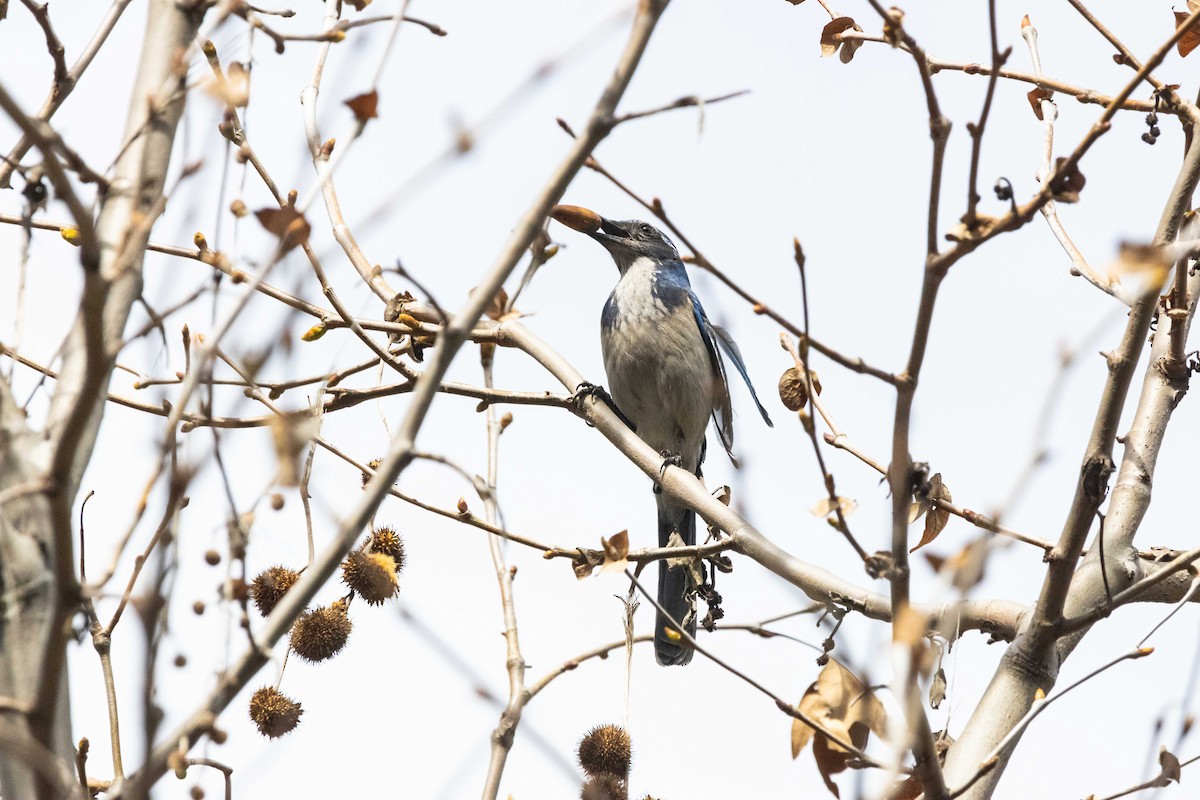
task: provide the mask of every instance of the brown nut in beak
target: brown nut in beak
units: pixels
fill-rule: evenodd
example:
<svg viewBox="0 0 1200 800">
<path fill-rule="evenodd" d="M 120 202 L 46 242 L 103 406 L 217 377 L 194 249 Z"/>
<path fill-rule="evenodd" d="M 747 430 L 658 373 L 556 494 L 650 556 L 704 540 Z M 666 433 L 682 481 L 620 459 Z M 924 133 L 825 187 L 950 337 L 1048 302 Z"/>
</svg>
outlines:
<svg viewBox="0 0 1200 800">
<path fill-rule="evenodd" d="M 594 212 L 582 207 L 567 205 L 558 205 L 550 210 L 550 216 L 557 221 L 577 231 L 585 233 L 591 233 L 600 229 L 602 218 Z"/>
</svg>

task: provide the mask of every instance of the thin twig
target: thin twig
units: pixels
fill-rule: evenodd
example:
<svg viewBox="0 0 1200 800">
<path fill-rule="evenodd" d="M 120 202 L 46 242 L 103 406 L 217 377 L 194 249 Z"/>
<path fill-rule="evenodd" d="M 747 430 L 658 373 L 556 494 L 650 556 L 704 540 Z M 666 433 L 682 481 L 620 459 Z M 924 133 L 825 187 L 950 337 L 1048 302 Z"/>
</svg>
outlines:
<svg viewBox="0 0 1200 800">
<path fill-rule="evenodd" d="M 892 497 L 892 528 L 890 562 L 886 570 L 891 589 L 891 607 L 894 621 L 906 614 L 910 603 L 910 575 L 908 563 L 908 517 L 914 478 L 910 442 L 912 410 L 919 376 L 925 357 L 938 290 L 947 270 L 937 266 L 939 214 L 944 159 L 951 123 L 942 113 L 924 51 L 905 29 L 899 9 L 884 10 L 877 0 L 868 0 L 897 40 L 903 41 L 914 60 L 924 89 L 932 147 L 932 157 L 926 229 L 926 254 L 920 299 L 908 361 L 896 384 L 897 398 L 893 423 L 892 454 L 887 477 Z M 896 689 L 911 731 L 916 773 L 929 800 L 945 800 L 948 794 L 928 719 L 922 706 L 915 671 L 909 670 L 903 685 Z M 893 646 L 904 646 L 899 627 L 893 623 Z"/>
<path fill-rule="evenodd" d="M 1002 52 L 999 48 L 995 0 L 988 0 L 988 12 L 992 67 L 987 86 L 984 103 L 978 123 L 968 124 L 967 128 L 972 140 L 972 145 L 967 189 L 968 193 L 967 210 L 963 220 L 968 229 L 974 228 L 976 223 L 977 207 L 981 197 L 978 191 L 978 174 L 982 150 L 983 139 L 1000 71 L 1011 52 L 1011 47 Z"/>
<path fill-rule="evenodd" d="M 529 698 L 525 685 L 525 673 L 527 666 L 520 649 L 513 586 L 514 570 L 508 569 L 498 537 L 488 536 L 488 546 L 499 587 L 504 626 L 509 694 L 508 701 L 491 736 L 492 747 L 483 794 L 484 800 L 493 800 L 498 795 L 500 781 L 521 717 L 523 709 Z M 487 523 L 494 526 L 498 521 L 498 506 L 496 497 L 501 427 L 494 408 L 490 406 L 487 411 L 487 473 L 486 493 L 483 498 Z M 493 386 L 494 346 L 486 345 L 480 351 L 485 388 Z"/>
</svg>

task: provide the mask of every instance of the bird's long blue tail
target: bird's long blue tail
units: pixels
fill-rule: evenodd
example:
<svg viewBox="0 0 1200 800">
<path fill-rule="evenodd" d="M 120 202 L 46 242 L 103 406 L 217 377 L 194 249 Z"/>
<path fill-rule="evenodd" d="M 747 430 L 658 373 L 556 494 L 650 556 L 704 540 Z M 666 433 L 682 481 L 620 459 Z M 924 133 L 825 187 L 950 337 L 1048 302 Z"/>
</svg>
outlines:
<svg viewBox="0 0 1200 800">
<path fill-rule="evenodd" d="M 686 665 L 692 660 L 693 650 L 681 639 L 673 640 L 666 634 L 666 627 L 679 631 L 679 625 L 691 612 L 691 605 L 686 596 L 688 585 L 686 570 L 682 568 L 670 568 L 665 560 L 659 560 L 658 602 L 674 620 L 669 619 L 660 612 L 656 612 L 655 651 L 657 662 L 662 665 Z M 662 494 L 655 497 L 658 503 L 658 527 L 660 548 L 667 546 L 671 533 L 677 531 L 686 545 L 694 545 L 696 541 L 696 518 L 694 512 L 671 507 Z M 690 637 L 696 634 L 696 622 L 694 617 L 683 627 Z"/>
</svg>

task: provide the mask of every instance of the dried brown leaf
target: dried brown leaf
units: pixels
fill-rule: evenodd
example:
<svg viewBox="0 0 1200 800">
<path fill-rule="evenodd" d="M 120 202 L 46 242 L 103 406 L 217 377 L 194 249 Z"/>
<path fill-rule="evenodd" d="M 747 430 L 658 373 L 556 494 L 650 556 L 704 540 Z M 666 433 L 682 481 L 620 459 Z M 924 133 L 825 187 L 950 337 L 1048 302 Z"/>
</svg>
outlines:
<svg viewBox="0 0 1200 800">
<path fill-rule="evenodd" d="M 1044 121 L 1042 106 L 1042 101 L 1047 101 L 1052 100 L 1053 92 L 1041 87 L 1036 87 L 1027 93 L 1027 98 L 1032 108 L 1034 113 L 1039 121 Z"/>
<path fill-rule="evenodd" d="M 1162 288 L 1174 264 L 1165 258 L 1166 254 L 1163 248 L 1152 245 L 1146 245 L 1122 242 L 1120 246 L 1118 262 L 1109 271 L 1111 281 L 1118 282 L 1129 276 L 1135 278 L 1143 291 L 1158 293 Z"/>
<path fill-rule="evenodd" d="M 601 566 L 604 562 L 603 556 L 595 550 L 580 550 L 578 556 L 573 563 L 573 570 L 577 579 L 582 580 L 591 576 L 597 566 Z"/>
<path fill-rule="evenodd" d="M 1054 176 L 1051 180 L 1050 186 L 1055 200 L 1060 202 L 1069 203 L 1078 202 L 1080 193 L 1086 184 L 1086 179 L 1076 164 L 1064 173 L 1062 170 L 1064 163 L 1068 160 L 1064 157 L 1060 157 L 1056 160 Z"/>
<path fill-rule="evenodd" d="M 860 39 L 849 39 L 843 41 L 842 47 L 839 53 L 839 58 L 842 63 L 846 64 L 850 63 L 858 49 L 865 43 Z M 854 23 L 853 30 L 862 34 L 863 30 L 859 25 Z"/>
<path fill-rule="evenodd" d="M 947 688 L 947 682 L 944 669 L 939 668 L 935 673 L 929 692 L 929 700 L 931 708 L 938 709 L 941 703 L 945 700 Z"/>
<path fill-rule="evenodd" d="M 307 241 L 312 228 L 300 213 L 294 208 L 288 206 L 280 208 L 264 208 L 255 212 L 255 216 L 263 227 L 280 239 L 285 252 Z"/>
<path fill-rule="evenodd" d="M 846 30 L 856 27 L 854 20 L 850 17 L 842 16 L 832 20 L 823 28 L 820 39 L 821 53 L 822 57 L 830 56 L 837 52 L 842 42 L 837 36 Z"/>
<path fill-rule="evenodd" d="M 225 99 L 228 104 L 236 108 L 243 108 L 248 105 L 250 93 L 250 87 L 249 72 L 243 64 L 235 61 L 230 63 L 226 70 L 225 93 Z"/>
<path fill-rule="evenodd" d="M 354 114 L 357 121 L 365 123 L 367 121 L 378 117 L 377 109 L 378 107 L 378 93 L 374 90 L 361 94 L 344 101 Z"/>
<path fill-rule="evenodd" d="M 923 641 L 928 631 L 928 617 L 910 606 L 904 606 L 897 615 L 893 623 L 893 641 L 912 647 Z"/>
<path fill-rule="evenodd" d="M 1179 39 L 1176 45 L 1180 57 L 1186 57 L 1200 45 L 1200 25 L 1195 25 Z M 1176 29 L 1180 28 L 1187 19 L 1200 8 L 1200 3 L 1195 0 L 1187 0 L 1188 13 L 1174 11 Z"/>
<path fill-rule="evenodd" d="M 932 501 L 952 502 L 952 498 L 948 489 L 942 482 L 941 476 L 939 472 L 930 479 L 928 496 L 929 508 L 926 518 L 924 531 L 920 542 L 909 551 L 912 552 L 933 541 L 947 525 L 950 516 L 949 512 L 942 508 L 933 506 Z M 910 507 L 910 518 L 912 512 Z"/>
<path fill-rule="evenodd" d="M 499 321 L 504 315 L 504 310 L 508 302 L 508 296 L 506 290 L 501 286 L 485 311 L 486 316 L 495 321 Z"/>
<path fill-rule="evenodd" d="M 1164 746 L 1160 748 L 1159 760 L 1160 764 L 1160 774 L 1154 779 L 1153 784 L 1156 787 L 1164 787 L 1173 782 L 1180 783 L 1181 773 L 1181 766 L 1178 758 Z"/>
<path fill-rule="evenodd" d="M 603 572 L 623 571 L 628 565 L 629 539 L 627 529 L 615 534 L 608 539 L 601 538 L 601 542 L 604 553 L 604 560 L 601 570 Z"/>
<path fill-rule="evenodd" d="M 984 575 L 987 551 L 987 540 L 979 537 L 947 560 L 947 565 L 952 571 L 952 583 L 956 589 L 964 593 L 972 588 L 981 581 Z"/>
<path fill-rule="evenodd" d="M 822 669 L 816 681 L 807 689 L 798 706 L 799 710 L 831 732 L 861 748 L 865 746 L 867 732 L 873 731 L 882 736 L 886 730 L 887 718 L 882 704 L 855 674 L 831 658 Z M 791 733 L 793 758 L 797 757 L 813 737 L 826 738 L 800 720 L 794 719 Z M 857 725 L 863 728 L 861 745 L 857 740 L 857 735 L 852 729 Z M 828 747 L 844 753 L 839 745 L 829 741 Z"/>
<path fill-rule="evenodd" d="M 834 513 L 835 509 L 840 508 L 842 513 L 843 517 L 847 517 L 855 511 L 857 507 L 857 501 L 850 498 L 838 496 L 836 500 L 828 497 L 822 498 L 810 511 L 814 516 L 825 517 Z"/>
<path fill-rule="evenodd" d="M 894 785 L 887 796 L 887 800 L 917 800 L 924 792 L 924 788 L 919 778 L 914 774 L 909 776 L 904 780 Z"/>
</svg>

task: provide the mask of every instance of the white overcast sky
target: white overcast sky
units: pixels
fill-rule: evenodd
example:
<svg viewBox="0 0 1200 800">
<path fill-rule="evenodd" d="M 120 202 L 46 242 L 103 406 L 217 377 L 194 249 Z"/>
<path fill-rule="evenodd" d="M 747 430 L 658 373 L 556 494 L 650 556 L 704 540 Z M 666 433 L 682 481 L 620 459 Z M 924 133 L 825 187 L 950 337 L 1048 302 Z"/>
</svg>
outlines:
<svg viewBox="0 0 1200 800">
<path fill-rule="evenodd" d="M 627 111 L 746 89 L 749 95 L 704 110 L 679 110 L 618 128 L 595 155 L 638 192 L 661 198 L 669 213 L 715 264 L 797 322 L 801 296 L 790 243 L 799 236 L 808 258 L 812 332 L 821 340 L 894 372 L 907 357 L 922 267 L 930 149 L 924 101 L 911 57 L 881 45 L 865 45 L 850 65 L 818 57 L 822 7 L 774 0 L 677 1 L 667 10 L 621 107 Z M 512 225 L 570 145 L 555 118 L 582 125 L 620 51 L 629 16 L 621 2 L 447 2 L 412 2 L 408 12 L 444 26 L 445 39 L 406 26 L 383 74 L 379 115 L 339 168 L 337 182 L 347 219 L 369 257 L 386 267 L 400 260 L 446 306 L 455 309 L 493 261 Z M 345 654 L 322 666 L 290 663 L 281 687 L 306 707 L 300 728 L 279 742 L 262 740 L 244 716 L 248 691 L 221 718 L 230 742 L 207 752 L 234 767 L 234 796 L 473 798 L 481 789 L 498 710 L 476 692 L 506 695 L 499 600 L 483 534 L 389 500 L 377 517 L 403 531 L 411 557 L 400 592 L 403 607 L 354 608 L 355 631 Z M 1096 351 L 1116 345 L 1123 322 L 1120 304 L 1068 273 L 1069 262 L 1040 219 L 956 265 L 942 289 L 914 416 L 912 455 L 942 473 L 958 504 L 988 513 L 1002 504 L 1034 449 L 1033 430 L 1064 345 L 1089 347 L 1064 384 L 1044 445 L 1051 457 L 1005 523 L 1043 538 L 1057 539 L 1106 371 Z M 623 656 L 589 663 L 558 681 L 527 708 L 506 771 L 501 796 L 560 799 L 578 791 L 573 745 L 591 725 L 628 719 L 634 745 L 633 795 L 669 799 L 823 797 L 810 753 L 790 760 L 789 721 L 762 695 L 698 656 L 688 669 L 658 669 L 649 648 L 635 653 L 628 710 Z M 997 794 L 998 798 L 1102 796 L 1142 780 L 1155 753 L 1154 719 L 1167 713 L 1163 742 L 1173 746 L 1196 643 L 1196 612 L 1188 608 L 1154 637 L 1155 656 L 1115 668 L 1048 710 L 1027 733 Z M 706 481 L 733 485 L 735 505 L 769 537 L 800 557 L 868 584 L 849 547 L 809 509 L 824 494 L 808 441 L 773 389 L 790 360 L 778 347 L 778 329 L 709 277 L 692 275 L 709 313 L 732 329 L 776 428 L 762 426 L 743 387 L 734 386 L 739 473 L 711 446 Z M 654 541 L 650 483 L 598 435 L 562 410 L 518 408 L 501 444 L 500 499 L 509 528 L 563 546 L 597 546 L 599 538 L 627 528 L 636 547 Z M 214 471 L 204 471 L 181 522 L 181 566 L 158 692 L 171 728 L 212 687 L 214 672 L 244 645 L 216 597 L 225 567 L 206 567 L 200 554 L 222 544 L 225 501 Z M 1091 263 L 1107 270 L 1121 241 L 1149 241 L 1181 156 L 1183 134 L 1169 117 L 1156 147 L 1142 144 L 1143 117 L 1125 113 L 1086 158 L 1083 203 L 1059 210 Z M 621 638 L 623 579 L 606 575 L 577 583 L 567 565 L 509 545 L 529 680 L 587 648 Z M 597 319 L 617 274 L 605 253 L 582 236 L 552 224 L 562 248 L 519 301 L 528 325 L 593 381 L 603 382 Z M 224 250 L 254 260 L 268 251 L 255 224 L 214 226 L 242 179 L 236 168 L 220 203 L 220 106 L 195 92 L 177 141 L 177 162 L 203 160 L 203 170 L 176 194 L 151 238 L 185 246 L 199 229 Z M 282 57 L 256 35 L 248 133 L 281 187 L 312 188 L 299 101 L 317 45 L 291 42 Z M 102 569 L 143 485 L 162 423 L 112 407 L 87 478 L 89 562 Z M 54 124 L 94 167 L 107 165 L 120 139 L 146 11 L 136 0 Z M 1048 75 L 1111 94 L 1132 74 L 1112 62 L 1110 47 L 1065 5 L 998 3 L 1002 46 L 1013 45 L 1010 68 L 1030 71 L 1018 21 L 1032 13 Z M 48 362 L 71 315 L 80 284 L 76 252 L 52 233 L 37 233 L 30 254 L 23 353 Z M 283 318 L 269 301 L 257 301 L 227 342 L 238 355 L 274 347 L 265 375 L 317 374 L 364 358 L 359 343 L 340 330 L 311 345 L 294 340 L 309 321 Z M 1043 132 L 1018 84 L 999 84 L 980 169 L 984 213 L 1002 211 L 989 187 L 1006 176 L 1022 199 L 1033 192 Z M 1172 423 L 1139 545 L 1187 548 L 1198 543 L 1190 508 L 1197 422 L 1186 400 Z M 829 410 L 856 445 L 883 462 L 890 450 L 893 392 L 815 356 Z M 817 673 L 814 651 L 790 641 L 722 632 L 703 641 L 777 693 L 797 700 Z M 908 3 L 906 26 L 934 57 L 963 62 L 988 60 L 985 2 Z M 323 134 L 346 142 L 352 120 L 340 101 L 368 88 L 388 34 L 382 24 L 356 31 L 331 54 L 318 112 Z M 945 71 L 935 81 L 952 122 L 940 229 L 947 230 L 964 210 L 970 121 L 978 116 L 986 80 Z M 43 41 L 22 4 L 12 3 L 0 29 L 0 81 L 31 113 L 42 102 L 51 72 Z M 719 581 L 729 623 L 751 623 L 801 607 L 807 599 L 753 563 L 735 556 L 736 570 Z M 930 723 L 958 735 L 1003 651 L 968 633 L 946 659 L 951 694 Z M 481 474 L 486 467 L 483 419 L 464 398 L 439 397 L 418 443 Z M 844 453 L 825 450 L 841 493 L 860 502 L 850 525 L 869 551 L 888 546 L 890 503 L 876 475 Z M 1137 643 L 1167 608 L 1126 609 L 1093 631 L 1064 667 L 1060 688 Z M 107 730 L 99 668 L 86 643 L 71 660 L 75 735 L 91 739 L 94 776 L 106 776 Z M 328 417 L 323 433 L 362 461 L 380 455 L 407 402 L 402 398 Z M 304 563 L 303 518 L 293 492 L 281 513 L 258 506 L 248 566 Z M 1017 544 L 997 551 L 975 596 L 1030 600 L 1044 576 L 1039 550 Z M 1096 1 L 1092 10 L 1144 57 L 1171 32 L 1170 5 Z M 130 618 L 114 640 L 128 764 L 140 761 L 140 634 Z M 271 478 L 271 457 L 265 432 L 224 432 L 240 507 L 247 509 Z M 358 474 L 319 452 L 313 511 L 321 547 L 358 490 Z M 337 250 L 319 201 L 309 216 L 331 280 L 356 313 L 383 313 Z M 887 628 L 851 615 L 838 635 L 838 651 L 887 682 Z M 208 276 L 197 263 L 148 257 L 146 298 L 166 307 Z M 207 300 L 172 319 L 170 355 L 149 343 L 126 358 L 157 377 L 182 369 L 176 332 L 184 320 L 198 333 L 212 324 Z M 617 219 L 644 215 L 603 178 L 584 171 L 563 198 Z M 402 477 L 405 490 L 449 508 L 471 488 L 448 469 L 418 464 Z M 71 60 L 91 34 L 107 4 L 57 1 L 50 8 Z M 10 342 L 20 233 L 0 226 L 0 337 Z M 519 352 L 499 352 L 499 386 L 562 390 Z M 1101 111 L 1060 96 L 1059 154 L 1073 147 Z M 425 169 L 453 141 L 456 119 L 471 125 L 489 117 L 472 153 L 428 174 Z M 224 60 L 249 56 L 246 25 L 230 20 L 214 37 Z M 318 298 L 308 266 L 293 255 L 272 280 Z M 1195 96 L 1197 66 L 1172 55 L 1156 74 Z M 912 593 L 929 602 L 953 597 L 918 557 Z M 931 550 L 953 554 L 977 533 L 955 518 Z M 319 30 L 323 6 L 298 2 L 288 30 Z M 490 114 L 549 57 L 562 57 L 543 81 Z M 213 441 L 206 430 L 184 436 L 183 457 L 202 461 Z M 815 645 L 826 636 L 805 616 L 779 628 Z M 880 22 L 865 2 L 845 2 L 839 10 L 876 32 Z M 478 383 L 476 349 L 464 348 L 451 376 Z M 253 210 L 270 199 L 251 173 L 240 195 Z M 158 797 L 183 797 L 195 777 L 162 782 Z M 231 392 L 218 413 L 260 413 Z M 19 213 L 21 197 L 0 192 L 0 212 Z M 0 150 L 16 139 L 12 123 L 0 119 Z M 134 395 L 129 375 L 116 374 L 112 391 Z M 17 369 L 19 397 L 33 388 L 31 373 Z M 289 354 L 276 345 L 281 324 L 294 341 Z M 392 12 L 395 0 L 376 0 L 366 13 Z M 645 603 L 637 624 L 649 632 L 653 610 Z M 214 775 L 200 775 L 211 797 L 220 790 Z M 66 220 L 65 208 L 53 203 L 43 216 Z M 275 679 L 275 663 L 250 688 Z M 363 223 L 382 204 L 379 223 Z"/>
</svg>

